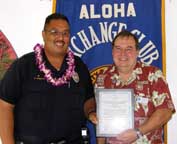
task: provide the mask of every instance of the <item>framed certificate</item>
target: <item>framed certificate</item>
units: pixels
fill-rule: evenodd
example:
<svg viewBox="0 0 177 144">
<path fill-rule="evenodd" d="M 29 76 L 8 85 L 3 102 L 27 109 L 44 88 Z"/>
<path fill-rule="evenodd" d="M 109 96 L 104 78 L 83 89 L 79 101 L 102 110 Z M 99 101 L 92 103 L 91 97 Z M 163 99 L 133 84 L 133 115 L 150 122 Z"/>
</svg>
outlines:
<svg viewBox="0 0 177 144">
<path fill-rule="evenodd" d="M 96 95 L 97 107 L 97 111 L 98 123 L 96 127 L 96 135 L 99 137 L 113 137 L 120 133 L 121 132 L 127 129 L 134 128 L 134 97 L 133 93 L 134 93 L 133 89 L 104 89 L 98 88 L 100 89 L 95 89 Z"/>
</svg>

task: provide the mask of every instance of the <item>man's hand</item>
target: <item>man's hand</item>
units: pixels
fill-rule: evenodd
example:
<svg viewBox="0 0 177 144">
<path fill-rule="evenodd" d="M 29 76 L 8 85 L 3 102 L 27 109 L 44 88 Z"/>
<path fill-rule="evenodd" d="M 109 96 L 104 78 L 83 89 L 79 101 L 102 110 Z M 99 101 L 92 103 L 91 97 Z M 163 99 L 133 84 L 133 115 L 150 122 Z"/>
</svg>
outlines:
<svg viewBox="0 0 177 144">
<path fill-rule="evenodd" d="M 137 138 L 137 134 L 135 130 L 133 129 L 130 129 L 126 130 L 121 133 L 117 135 L 116 139 L 121 142 L 127 144 L 134 142 Z"/>
<path fill-rule="evenodd" d="M 96 112 L 91 112 L 90 114 L 89 112 L 88 118 L 93 124 L 97 124 L 98 122 L 97 115 L 96 117 Z"/>
</svg>

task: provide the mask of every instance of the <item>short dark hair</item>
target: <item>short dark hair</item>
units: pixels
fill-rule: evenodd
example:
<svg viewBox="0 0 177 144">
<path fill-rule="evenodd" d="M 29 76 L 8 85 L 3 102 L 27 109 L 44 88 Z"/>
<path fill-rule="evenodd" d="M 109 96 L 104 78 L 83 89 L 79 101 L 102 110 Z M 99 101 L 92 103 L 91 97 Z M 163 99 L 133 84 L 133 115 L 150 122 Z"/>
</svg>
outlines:
<svg viewBox="0 0 177 144">
<path fill-rule="evenodd" d="M 51 20 L 60 20 L 60 19 L 65 21 L 69 24 L 67 25 L 70 25 L 68 18 L 64 15 L 60 13 L 52 13 L 54 14 L 50 14 L 50 15 L 46 17 L 44 25 L 44 30 L 48 24 L 49 24 Z"/>
<path fill-rule="evenodd" d="M 115 40 L 119 37 L 132 37 L 135 41 L 135 45 L 137 50 L 139 50 L 139 44 L 138 39 L 135 35 L 130 32 L 126 30 L 122 30 L 124 31 L 119 32 L 115 37 L 112 42 L 112 46 L 114 46 Z"/>
</svg>

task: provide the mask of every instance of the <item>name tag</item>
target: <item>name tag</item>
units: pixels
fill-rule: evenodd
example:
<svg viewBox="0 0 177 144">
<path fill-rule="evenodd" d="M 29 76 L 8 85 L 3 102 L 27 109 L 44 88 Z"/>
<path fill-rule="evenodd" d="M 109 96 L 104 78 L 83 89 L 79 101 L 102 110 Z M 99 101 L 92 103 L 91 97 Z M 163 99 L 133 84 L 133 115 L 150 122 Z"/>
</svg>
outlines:
<svg viewBox="0 0 177 144">
<path fill-rule="evenodd" d="M 148 98 L 140 97 L 136 97 L 135 99 L 137 103 L 140 103 L 146 105 L 148 104 Z"/>
</svg>

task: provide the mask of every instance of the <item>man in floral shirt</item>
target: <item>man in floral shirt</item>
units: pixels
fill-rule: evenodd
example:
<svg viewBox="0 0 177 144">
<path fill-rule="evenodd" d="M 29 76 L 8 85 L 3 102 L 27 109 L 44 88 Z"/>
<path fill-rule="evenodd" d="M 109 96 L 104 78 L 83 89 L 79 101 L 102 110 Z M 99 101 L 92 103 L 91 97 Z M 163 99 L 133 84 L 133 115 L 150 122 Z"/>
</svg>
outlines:
<svg viewBox="0 0 177 144">
<path fill-rule="evenodd" d="M 129 129 L 119 133 L 116 137 L 104 139 L 105 138 L 98 138 L 98 144 L 104 144 L 102 143 L 113 144 L 125 144 L 129 143 L 138 144 L 163 144 L 163 125 L 168 122 L 175 110 L 167 83 L 160 69 L 156 67 L 147 65 L 137 61 L 138 54 L 139 50 L 138 43 L 138 39 L 134 35 L 127 31 L 121 31 L 115 38 L 112 43 L 112 52 L 114 64 L 108 67 L 108 69 L 99 74 L 96 81 L 95 87 L 98 88 L 125 89 L 129 88 L 134 90 L 135 104 L 134 114 L 135 118 L 135 129 Z"/>
</svg>

